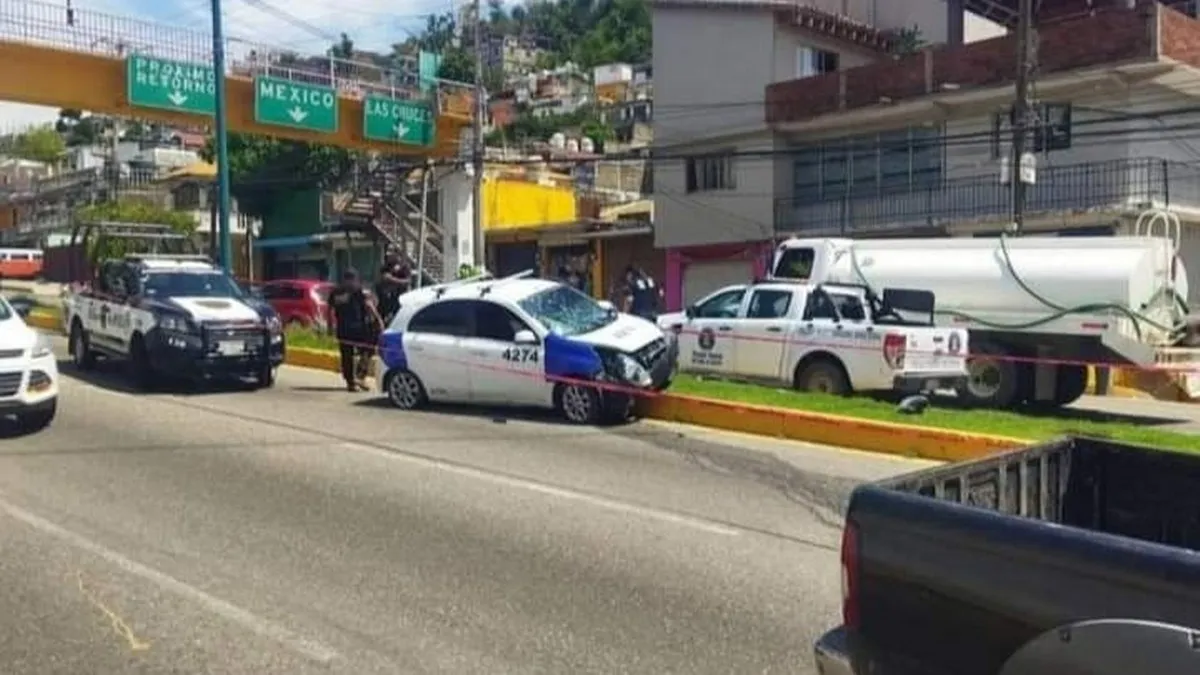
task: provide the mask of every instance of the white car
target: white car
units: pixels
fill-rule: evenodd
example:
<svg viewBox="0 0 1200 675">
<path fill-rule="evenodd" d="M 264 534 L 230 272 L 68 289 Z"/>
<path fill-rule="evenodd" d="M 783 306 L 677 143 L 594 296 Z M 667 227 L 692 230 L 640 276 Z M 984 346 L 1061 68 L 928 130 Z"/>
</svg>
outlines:
<svg viewBox="0 0 1200 675">
<path fill-rule="evenodd" d="M 58 392 L 58 377 L 57 362 L 48 338 L 27 325 L 21 315 L 4 299 L 0 297 L 0 416 L 13 416 L 25 431 L 37 431 L 49 426 L 55 417 Z"/>
<path fill-rule="evenodd" d="M 403 409 L 415 409 L 430 400 L 554 408 L 572 423 L 587 424 L 627 417 L 636 392 L 663 390 L 669 383 L 678 353 L 675 341 L 650 321 L 615 311 L 609 303 L 603 303 L 558 282 L 518 275 L 496 280 L 471 280 L 418 289 L 400 297 L 400 310 L 380 339 L 380 352 L 385 368 L 380 387 L 394 405 Z"/>
</svg>

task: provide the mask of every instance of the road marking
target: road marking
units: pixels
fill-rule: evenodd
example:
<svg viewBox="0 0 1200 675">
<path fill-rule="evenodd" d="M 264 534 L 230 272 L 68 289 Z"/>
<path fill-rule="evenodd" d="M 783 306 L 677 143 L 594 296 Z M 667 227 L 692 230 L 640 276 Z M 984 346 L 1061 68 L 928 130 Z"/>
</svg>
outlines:
<svg viewBox="0 0 1200 675">
<path fill-rule="evenodd" d="M 197 603 L 213 613 L 258 635 L 273 640 L 301 657 L 322 664 L 328 664 L 339 655 L 327 646 L 306 639 L 282 627 L 166 574 L 130 559 L 81 535 L 73 532 L 0 498 L 0 509 L 11 517 L 41 532 L 52 536 L 104 560 L 126 572 L 142 578 L 180 597 Z"/>
<path fill-rule="evenodd" d="M 85 587 L 82 572 L 77 572 L 77 582 L 79 590 L 91 604 L 101 611 L 109 620 L 113 629 L 120 637 L 124 638 L 132 651 L 147 651 L 151 645 L 138 639 L 129 625 L 94 594 Z"/>
<path fill-rule="evenodd" d="M 552 486 L 529 480 L 503 475 L 428 458 L 399 453 L 361 443 L 344 443 L 339 446 L 346 449 L 369 453 L 396 461 L 401 461 L 509 487 L 526 490 L 544 495 L 578 502 L 613 511 L 639 516 L 724 536 L 739 536 L 742 532 L 736 529 L 701 519 L 576 491 L 571 489 Z"/>
</svg>

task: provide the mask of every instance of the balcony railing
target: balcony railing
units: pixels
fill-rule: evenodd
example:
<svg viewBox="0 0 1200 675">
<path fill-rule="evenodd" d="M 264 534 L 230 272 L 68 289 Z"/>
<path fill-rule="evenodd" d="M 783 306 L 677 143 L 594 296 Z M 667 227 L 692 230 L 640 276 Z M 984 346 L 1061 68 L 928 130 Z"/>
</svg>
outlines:
<svg viewBox="0 0 1200 675">
<path fill-rule="evenodd" d="M 814 201 L 780 198 L 775 203 L 775 228 L 778 233 L 838 234 L 853 235 L 991 221 L 1007 221 L 1011 212 L 1012 186 L 1000 183 L 997 175 L 947 180 L 925 189 L 875 193 Z M 1026 190 L 1026 213 L 1032 218 L 1040 214 L 1130 211 L 1177 206 L 1200 207 L 1200 165 L 1149 158 L 1092 163 L 1043 169 L 1038 172 L 1037 182 Z"/>
</svg>

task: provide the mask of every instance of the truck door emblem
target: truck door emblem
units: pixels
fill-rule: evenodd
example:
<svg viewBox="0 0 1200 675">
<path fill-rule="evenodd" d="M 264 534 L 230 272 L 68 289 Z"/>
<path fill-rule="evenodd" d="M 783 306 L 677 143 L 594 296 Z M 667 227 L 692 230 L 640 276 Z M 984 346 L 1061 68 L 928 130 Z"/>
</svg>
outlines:
<svg viewBox="0 0 1200 675">
<path fill-rule="evenodd" d="M 713 349 L 715 345 L 715 334 L 711 328 L 705 328 L 700 333 L 698 337 L 698 345 L 700 349 L 707 351 Z"/>
</svg>

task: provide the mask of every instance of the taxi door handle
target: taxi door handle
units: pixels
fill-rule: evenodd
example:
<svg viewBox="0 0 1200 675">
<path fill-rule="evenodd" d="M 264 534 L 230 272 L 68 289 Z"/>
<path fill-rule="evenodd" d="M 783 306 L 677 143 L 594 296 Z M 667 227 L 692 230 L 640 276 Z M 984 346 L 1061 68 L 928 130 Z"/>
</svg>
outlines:
<svg viewBox="0 0 1200 675">
<path fill-rule="evenodd" d="M 733 327 L 725 325 L 727 326 L 718 326 L 718 330 L 723 332 L 730 331 L 731 331 Z"/>
<path fill-rule="evenodd" d="M 421 352 L 425 351 L 424 347 L 419 345 L 411 345 L 407 347 L 410 351 L 417 352 Z"/>
<path fill-rule="evenodd" d="M 778 326 L 769 326 L 764 330 L 771 333 L 778 333 L 782 332 L 782 328 Z"/>
<path fill-rule="evenodd" d="M 479 356 L 486 357 L 489 353 L 485 350 L 471 350 L 471 354 L 475 356 Z"/>
</svg>

